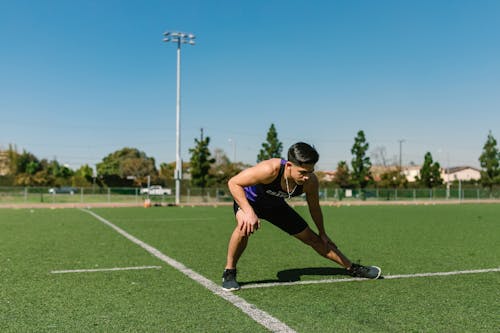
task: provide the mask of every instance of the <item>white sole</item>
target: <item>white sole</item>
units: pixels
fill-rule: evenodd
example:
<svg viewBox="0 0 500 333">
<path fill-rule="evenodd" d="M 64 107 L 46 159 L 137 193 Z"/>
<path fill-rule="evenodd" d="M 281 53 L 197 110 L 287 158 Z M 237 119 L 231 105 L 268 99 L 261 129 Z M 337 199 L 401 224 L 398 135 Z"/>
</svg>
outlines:
<svg viewBox="0 0 500 333">
<path fill-rule="evenodd" d="M 381 275 L 381 268 L 377 266 L 369 266 L 377 269 L 378 269 L 378 275 L 375 277 L 370 279 L 378 279 Z"/>
</svg>

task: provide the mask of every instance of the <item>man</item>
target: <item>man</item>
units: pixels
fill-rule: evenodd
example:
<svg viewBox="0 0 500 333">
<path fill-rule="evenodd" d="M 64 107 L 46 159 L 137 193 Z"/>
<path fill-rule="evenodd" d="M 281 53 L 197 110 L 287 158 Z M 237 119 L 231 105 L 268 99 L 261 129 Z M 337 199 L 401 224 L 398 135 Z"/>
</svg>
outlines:
<svg viewBox="0 0 500 333">
<path fill-rule="evenodd" d="M 288 160 L 274 158 L 263 161 L 253 167 L 246 169 L 230 179 L 228 183 L 229 189 L 234 199 L 234 207 L 237 223 L 229 241 L 226 266 L 223 275 L 222 289 L 230 291 L 239 290 L 240 286 L 236 279 L 236 265 L 247 245 L 249 237 L 260 227 L 260 218 L 267 220 L 284 231 L 310 246 L 319 254 L 333 261 L 346 268 L 351 276 L 375 279 L 381 275 L 381 269 L 375 266 L 364 266 L 352 263 L 337 247 L 331 240 L 325 232 L 322 213 L 319 201 L 319 184 L 314 172 L 315 165 L 319 159 L 319 155 L 315 149 L 306 143 L 300 142 L 290 146 L 288 153 Z M 318 234 L 314 232 L 300 215 L 286 203 L 285 199 L 300 195 L 305 193 L 310 214 L 318 230 Z"/>
</svg>

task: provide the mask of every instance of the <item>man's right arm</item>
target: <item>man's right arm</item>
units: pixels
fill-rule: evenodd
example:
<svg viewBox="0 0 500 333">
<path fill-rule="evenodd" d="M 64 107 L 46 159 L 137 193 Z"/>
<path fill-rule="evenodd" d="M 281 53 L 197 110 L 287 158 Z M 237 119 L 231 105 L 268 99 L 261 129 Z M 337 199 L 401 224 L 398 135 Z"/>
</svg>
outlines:
<svg viewBox="0 0 500 333">
<path fill-rule="evenodd" d="M 243 214 L 243 218 L 238 220 L 241 229 L 247 235 L 259 228 L 259 220 L 245 195 L 244 187 L 259 184 L 266 184 L 273 180 L 276 176 L 275 167 L 276 162 L 272 159 L 261 162 L 253 167 L 244 170 L 229 180 L 228 185 L 230 191 L 234 199 L 240 208 Z"/>
</svg>

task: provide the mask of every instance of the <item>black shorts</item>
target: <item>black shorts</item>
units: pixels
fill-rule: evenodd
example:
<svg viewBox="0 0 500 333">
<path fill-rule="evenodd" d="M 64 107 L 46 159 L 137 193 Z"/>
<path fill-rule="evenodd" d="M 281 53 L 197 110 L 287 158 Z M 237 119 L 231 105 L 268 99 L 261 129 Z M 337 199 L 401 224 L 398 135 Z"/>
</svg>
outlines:
<svg viewBox="0 0 500 333">
<path fill-rule="evenodd" d="M 250 204 L 259 218 L 264 219 L 291 235 L 297 234 L 305 230 L 308 226 L 307 222 L 291 207 L 284 201 L 270 205 L 249 201 Z M 235 215 L 239 208 L 239 207 L 235 201 L 233 205 Z"/>
</svg>

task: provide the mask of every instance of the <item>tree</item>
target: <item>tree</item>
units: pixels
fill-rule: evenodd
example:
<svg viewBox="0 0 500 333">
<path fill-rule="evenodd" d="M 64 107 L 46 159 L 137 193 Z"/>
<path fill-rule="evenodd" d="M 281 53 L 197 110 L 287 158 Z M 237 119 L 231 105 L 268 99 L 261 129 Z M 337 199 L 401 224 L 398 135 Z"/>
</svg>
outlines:
<svg viewBox="0 0 500 333">
<path fill-rule="evenodd" d="M 348 165 L 346 161 L 340 161 L 337 166 L 336 172 L 335 174 L 334 181 L 340 188 L 345 189 L 349 188 L 352 186 L 351 181 L 351 177 Z"/>
<path fill-rule="evenodd" d="M 147 183 L 147 177 L 150 176 L 153 183 L 158 179 L 158 173 L 155 164 L 155 160 L 136 148 L 125 147 L 110 154 L 104 158 L 102 162 L 96 165 L 98 175 L 103 178 L 104 183 L 109 186 L 127 186 L 131 184 L 130 179 L 133 179 L 133 183 L 139 186 Z"/>
<path fill-rule="evenodd" d="M 399 167 L 395 169 L 391 169 L 385 172 L 380 175 L 380 180 L 377 184 L 381 187 L 392 188 L 406 188 L 408 185 L 408 180 Z"/>
<path fill-rule="evenodd" d="M 433 162 L 432 156 L 430 152 L 427 152 L 424 158 L 424 162 L 419 174 L 416 178 L 417 182 L 424 186 L 428 188 L 433 188 L 433 187 L 441 185 L 443 182 L 440 171 L 440 166 L 438 162 Z"/>
<path fill-rule="evenodd" d="M 78 170 L 76 170 L 72 178 L 72 186 L 85 187 L 92 185 L 94 181 L 94 172 L 92 168 L 87 164 L 81 166 Z"/>
<path fill-rule="evenodd" d="M 375 165 L 381 165 L 385 167 L 387 166 L 388 162 L 386 148 L 383 146 L 378 146 L 373 149 L 373 150 L 371 154 L 371 158 L 375 161 Z"/>
<path fill-rule="evenodd" d="M 188 149 L 191 155 L 190 164 L 190 169 L 191 179 L 192 185 L 199 187 L 203 189 L 210 185 L 213 180 L 213 178 L 210 173 L 211 165 L 215 162 L 215 158 L 211 158 L 211 154 L 208 147 L 211 139 L 207 136 L 205 139 L 203 136 L 203 130 L 202 128 L 200 139 L 194 139 L 195 143 L 195 147 Z"/>
<path fill-rule="evenodd" d="M 40 186 L 69 185 L 75 172 L 65 165 L 61 165 L 57 160 L 48 161 L 47 159 L 40 160 L 33 154 L 24 150 L 22 153 L 18 153 L 15 146 L 9 145 L 9 148 L 6 154 L 9 173 L 13 179 L 12 185 L 34 186 L 32 185 Z"/>
<path fill-rule="evenodd" d="M 242 162 L 237 163 L 231 162 L 226 154 L 220 149 L 215 149 L 215 162 L 212 167 L 211 174 L 213 175 L 215 184 L 223 186 L 226 186 L 230 178 L 231 178 L 240 172 L 246 167 Z"/>
<path fill-rule="evenodd" d="M 366 154 L 370 145 L 366 142 L 365 133 L 361 130 L 357 133 L 357 137 L 355 138 L 355 142 L 351 150 L 353 157 L 351 164 L 352 168 L 352 180 L 355 186 L 359 187 L 363 190 L 373 179 L 370 170 L 372 164 L 369 157 Z"/>
<path fill-rule="evenodd" d="M 9 144 L 9 148 L 7 151 L 7 156 L 9 168 L 9 171 L 10 175 L 14 176 L 17 174 L 18 170 L 17 168 L 18 164 L 17 160 L 19 155 L 17 151 L 17 147 L 12 145 L 13 144 Z"/>
<path fill-rule="evenodd" d="M 39 175 L 36 178 L 36 174 L 41 171 L 42 171 L 42 167 L 41 163 L 35 155 L 24 150 L 20 155 L 17 151 L 13 149 L 9 149 L 9 157 L 11 160 L 11 172 L 13 171 L 15 176 L 14 181 L 14 185 L 32 186 L 33 185 L 43 185 L 43 179 L 41 179 Z"/>
<path fill-rule="evenodd" d="M 483 151 L 479 158 L 480 164 L 482 169 L 481 172 L 481 183 L 484 187 L 488 187 L 491 191 L 494 184 L 500 184 L 500 165 L 499 161 L 500 157 L 500 153 L 497 147 L 497 142 L 490 131 L 488 135 L 487 140 L 483 147 Z"/>
<path fill-rule="evenodd" d="M 41 170 L 40 162 L 36 156 L 24 150 L 23 150 L 22 154 L 18 154 L 17 159 L 17 165 L 16 167 L 17 173 L 26 173 L 30 175 L 34 175 L 36 172 Z"/>
<path fill-rule="evenodd" d="M 262 144 L 262 148 L 259 153 L 257 157 L 257 163 L 271 158 L 280 158 L 283 148 L 283 144 L 279 141 L 277 132 L 274 124 L 271 124 L 267 134 L 266 141 Z"/>
<path fill-rule="evenodd" d="M 68 185 L 68 182 L 70 178 L 74 175 L 74 171 L 70 169 L 67 165 L 62 165 L 56 160 L 49 161 L 45 160 L 41 160 L 42 170 L 46 170 L 48 175 L 52 176 L 56 179 L 60 179 L 63 183 L 57 185 Z"/>
<path fill-rule="evenodd" d="M 174 182 L 175 171 L 176 165 L 176 161 L 168 163 L 161 163 L 160 165 L 159 176 L 163 181 L 165 185 L 169 184 Z"/>
</svg>

